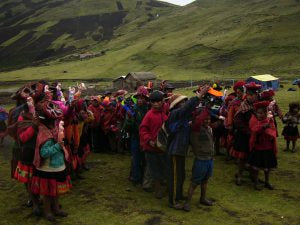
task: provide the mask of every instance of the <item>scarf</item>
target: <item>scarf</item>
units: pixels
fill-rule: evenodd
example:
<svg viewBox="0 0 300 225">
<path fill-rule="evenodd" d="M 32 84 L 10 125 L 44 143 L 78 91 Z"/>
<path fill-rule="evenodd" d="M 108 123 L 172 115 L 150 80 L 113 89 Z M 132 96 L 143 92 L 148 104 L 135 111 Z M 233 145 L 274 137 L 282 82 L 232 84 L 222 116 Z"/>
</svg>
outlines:
<svg viewBox="0 0 300 225">
<path fill-rule="evenodd" d="M 246 100 L 244 100 L 241 104 L 237 112 L 236 113 L 236 114 L 241 113 L 245 113 L 253 109 L 253 105 L 251 104 Z"/>
</svg>

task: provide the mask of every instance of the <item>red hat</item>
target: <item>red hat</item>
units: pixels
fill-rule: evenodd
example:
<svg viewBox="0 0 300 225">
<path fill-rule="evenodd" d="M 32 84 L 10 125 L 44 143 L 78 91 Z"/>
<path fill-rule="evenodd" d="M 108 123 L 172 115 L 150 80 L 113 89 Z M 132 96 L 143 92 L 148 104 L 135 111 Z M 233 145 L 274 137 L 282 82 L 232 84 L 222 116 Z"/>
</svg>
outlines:
<svg viewBox="0 0 300 225">
<path fill-rule="evenodd" d="M 259 109 L 260 108 L 264 108 L 264 109 L 268 107 L 270 103 L 269 101 L 259 101 L 261 102 L 254 103 L 253 106 L 255 110 Z"/>
<path fill-rule="evenodd" d="M 271 97 L 275 96 L 275 92 L 271 89 L 264 91 L 261 93 L 261 97 L 263 100 L 268 99 Z"/>
<path fill-rule="evenodd" d="M 246 91 L 256 91 L 260 90 L 262 86 L 259 84 L 254 83 L 256 82 L 251 82 L 249 83 L 248 83 L 244 85 L 246 89 Z"/>
<path fill-rule="evenodd" d="M 101 100 L 99 96 L 91 96 L 91 101 L 95 101 L 94 100 L 98 102 L 101 102 Z"/>
<path fill-rule="evenodd" d="M 63 117 L 63 112 L 58 104 L 55 103 L 51 101 L 46 100 L 42 100 L 44 101 L 38 103 L 36 107 L 36 109 L 39 115 L 45 117 L 46 120 L 48 118 L 53 119 L 59 119 Z"/>
<path fill-rule="evenodd" d="M 245 81 L 237 81 L 234 85 L 233 87 L 234 91 L 237 91 L 237 89 L 242 89 L 245 84 L 246 84 Z"/>
<path fill-rule="evenodd" d="M 128 92 L 125 90 L 119 90 L 112 96 L 116 97 L 126 95 Z"/>
<path fill-rule="evenodd" d="M 139 88 L 138 86 L 137 92 L 133 95 L 136 96 L 140 96 L 149 97 L 149 93 L 147 88 L 144 86 L 140 86 Z"/>
</svg>

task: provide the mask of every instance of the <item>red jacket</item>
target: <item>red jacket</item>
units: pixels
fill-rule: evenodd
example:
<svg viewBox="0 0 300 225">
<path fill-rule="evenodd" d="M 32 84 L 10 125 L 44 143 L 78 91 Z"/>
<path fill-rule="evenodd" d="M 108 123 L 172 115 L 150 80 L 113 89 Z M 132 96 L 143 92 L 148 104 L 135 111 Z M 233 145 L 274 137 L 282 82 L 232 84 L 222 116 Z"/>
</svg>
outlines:
<svg viewBox="0 0 300 225">
<path fill-rule="evenodd" d="M 30 126 L 26 128 L 18 128 L 17 131 L 19 138 L 19 140 L 23 143 L 27 142 L 28 141 L 32 138 L 33 138 L 36 132 L 36 130 L 32 127 L 34 126 Z M 20 115 L 18 119 L 18 121 L 22 121 L 24 120 L 23 116 Z"/>
<path fill-rule="evenodd" d="M 117 118 L 116 113 L 115 111 L 107 110 L 104 109 L 101 116 L 101 126 L 105 134 L 106 132 L 106 135 L 109 131 L 116 132 L 117 130 Z"/>
<path fill-rule="evenodd" d="M 149 142 L 152 141 L 156 143 L 157 136 L 159 131 L 163 124 L 168 118 L 164 111 L 163 110 L 159 111 L 160 110 L 151 109 L 151 110 L 147 112 L 147 113 L 143 119 L 139 129 L 140 137 L 140 144 L 144 152 L 162 152 L 157 148 L 155 148 L 149 145 Z"/>
<path fill-rule="evenodd" d="M 249 143 L 250 147 L 250 151 L 270 150 L 274 152 L 275 155 L 277 155 L 276 132 L 276 130 L 274 122 L 272 118 L 267 118 L 261 121 L 258 120 L 255 115 L 252 115 L 252 116 L 250 120 L 249 125 L 251 131 L 251 135 Z M 269 127 L 264 129 L 264 125 L 269 125 Z"/>
<path fill-rule="evenodd" d="M 99 105 L 99 107 L 94 107 L 93 105 L 89 105 L 88 110 L 89 110 L 93 113 L 94 119 L 94 120 L 91 125 L 93 127 L 95 127 L 99 125 L 100 123 L 101 118 L 102 110 Z"/>
</svg>

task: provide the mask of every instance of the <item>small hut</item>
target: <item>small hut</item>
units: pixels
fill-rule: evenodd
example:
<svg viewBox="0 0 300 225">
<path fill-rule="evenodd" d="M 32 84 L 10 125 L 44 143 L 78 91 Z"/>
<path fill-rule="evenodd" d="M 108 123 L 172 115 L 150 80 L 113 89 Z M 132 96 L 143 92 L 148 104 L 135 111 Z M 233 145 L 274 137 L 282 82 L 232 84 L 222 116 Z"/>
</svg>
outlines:
<svg viewBox="0 0 300 225">
<path fill-rule="evenodd" d="M 269 74 L 266 74 L 262 75 L 252 76 L 247 79 L 247 82 L 254 82 L 261 85 L 264 90 L 266 89 L 270 89 L 277 90 L 279 89 L 279 78 L 273 76 Z"/>
<path fill-rule="evenodd" d="M 156 81 L 156 76 L 154 73 L 150 72 L 130 72 L 125 76 L 121 76 L 117 78 L 113 81 L 113 85 L 114 89 L 124 89 L 130 91 L 134 91 L 138 86 L 143 85 L 147 85 L 147 84 L 150 80 L 152 83 L 155 79 Z"/>
<path fill-rule="evenodd" d="M 124 89 L 124 85 L 125 77 L 127 76 L 121 76 L 113 80 L 113 88 L 116 89 L 121 90 L 119 89 Z"/>
</svg>

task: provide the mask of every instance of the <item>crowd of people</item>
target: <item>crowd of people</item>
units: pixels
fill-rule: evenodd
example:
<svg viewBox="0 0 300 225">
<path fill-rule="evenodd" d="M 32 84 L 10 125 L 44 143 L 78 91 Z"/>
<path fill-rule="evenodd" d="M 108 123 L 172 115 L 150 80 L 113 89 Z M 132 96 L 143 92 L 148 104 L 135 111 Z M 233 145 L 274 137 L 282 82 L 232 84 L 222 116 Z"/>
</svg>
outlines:
<svg viewBox="0 0 300 225">
<path fill-rule="evenodd" d="M 42 216 L 40 196 L 43 196 L 44 217 L 53 222 L 56 216 L 66 217 L 68 215 L 59 204 L 59 196 L 69 191 L 72 186 L 72 180 L 81 178 L 81 172 L 88 169 L 87 158 L 91 152 L 122 153 L 128 150 L 131 154 L 131 160 L 129 178 L 133 185 L 141 185 L 146 192 L 154 192 L 155 198 L 162 199 L 167 192 L 169 207 L 179 210 L 191 211 L 190 201 L 197 186 L 202 187 L 199 203 L 208 206 L 213 205 L 213 201 L 206 197 L 208 181 L 212 175 L 215 155 L 221 154 L 220 147 L 226 148 L 227 160 L 236 160 L 238 165 L 235 176 L 236 185 L 243 185 L 242 174 L 248 172 L 256 190 L 262 190 L 259 178 L 259 171 L 263 171 L 265 176 L 264 187 L 271 190 L 274 188 L 270 182 L 269 176 L 272 169 L 277 168 L 277 116 L 285 125 L 282 133 L 286 141 L 286 151 L 290 150 L 290 142 L 292 142 L 291 152 L 296 152 L 296 142 L 299 137 L 298 125 L 300 122 L 299 103 L 290 103 L 288 111 L 284 116 L 274 98 L 275 94 L 274 90 L 262 90 L 261 85 L 251 82 L 238 81 L 234 84 L 232 94 L 227 90 L 223 91 L 219 84 L 201 86 L 194 91 L 194 97 L 189 98 L 183 95 L 173 93 L 174 86 L 164 81 L 156 91 L 150 86 L 138 86 L 135 93 L 129 94 L 125 89 L 114 92 L 107 91 L 101 96 L 83 96 L 86 88 L 84 84 L 64 90 L 59 82 L 49 83 L 45 81 L 27 83 L 17 91 L 11 98 L 16 101 L 16 106 L 8 112 L 0 107 L 0 131 L 1 145 L 6 134 L 10 135 L 14 140 L 11 164 L 11 176 L 21 183 L 25 184 L 25 189 L 28 194 L 28 205 L 32 206 L 35 216 Z M 190 185 L 185 196 L 183 188 L 186 170 L 185 163 L 190 145 L 194 156 Z"/>
</svg>

